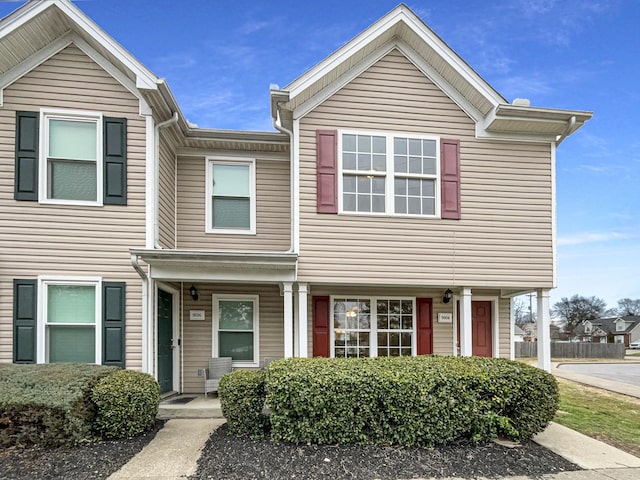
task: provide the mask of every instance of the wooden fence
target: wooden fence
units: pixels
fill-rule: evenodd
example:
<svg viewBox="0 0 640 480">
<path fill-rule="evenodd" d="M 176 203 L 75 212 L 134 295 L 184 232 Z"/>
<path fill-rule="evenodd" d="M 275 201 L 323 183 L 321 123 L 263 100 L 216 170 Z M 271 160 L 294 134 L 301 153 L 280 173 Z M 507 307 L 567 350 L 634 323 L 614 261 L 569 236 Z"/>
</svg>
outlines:
<svg viewBox="0 0 640 480">
<path fill-rule="evenodd" d="M 610 358 L 623 359 L 625 355 L 625 348 L 624 344 L 605 343 L 569 342 L 551 342 L 551 358 Z M 523 357 L 537 357 L 537 342 L 515 342 L 515 354 L 516 358 Z"/>
</svg>

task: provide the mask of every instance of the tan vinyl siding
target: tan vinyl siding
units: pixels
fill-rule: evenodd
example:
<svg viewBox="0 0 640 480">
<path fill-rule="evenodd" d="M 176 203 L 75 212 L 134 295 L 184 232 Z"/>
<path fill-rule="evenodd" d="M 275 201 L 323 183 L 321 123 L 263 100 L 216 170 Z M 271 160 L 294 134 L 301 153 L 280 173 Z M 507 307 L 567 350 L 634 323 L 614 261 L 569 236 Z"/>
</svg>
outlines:
<svg viewBox="0 0 640 480">
<path fill-rule="evenodd" d="M 212 334 L 212 295 L 225 293 L 255 295 L 259 295 L 259 355 L 261 362 L 266 357 L 283 357 L 284 332 L 283 323 L 283 299 L 277 285 L 234 285 L 196 284 L 199 296 L 198 301 L 193 301 L 188 291 L 191 284 L 184 283 L 182 301 L 183 320 L 182 327 L 182 344 L 184 372 L 184 382 L 183 391 L 187 393 L 203 393 L 203 378 L 197 376 L 197 370 L 206 367 L 208 359 L 212 354 L 213 339 Z M 189 321 L 189 312 L 191 310 L 205 310 L 205 321 Z"/>
<path fill-rule="evenodd" d="M 130 264 L 129 248 L 143 248 L 145 241 L 145 120 L 139 114 L 138 100 L 75 46 L 69 46 L 4 90 L 4 104 L 0 111 L 0 158 L 2 174 L 0 178 L 0 221 L 3 231 L 0 244 L 0 362 L 12 362 L 12 279 L 34 279 L 39 275 L 98 276 L 105 281 L 126 281 L 126 363 L 128 368 L 141 369 L 142 317 L 141 280 Z M 97 111 L 109 116 L 128 118 L 128 205 L 82 206 L 42 205 L 37 202 L 13 200 L 15 114 L 16 110 L 37 111 L 42 107 Z"/>
<path fill-rule="evenodd" d="M 475 139 L 475 124 L 462 110 L 398 51 L 393 51 L 300 120 L 300 245 L 299 280 L 313 282 L 337 282 L 441 285 L 487 287 L 526 287 L 548 288 L 552 286 L 552 174 L 550 144 L 500 142 Z M 460 140 L 462 220 L 446 220 L 412 217 L 316 214 L 316 129 L 354 129 L 422 134 Z"/>
<path fill-rule="evenodd" d="M 176 186 L 176 159 L 175 152 L 166 136 L 161 130 L 159 142 L 159 202 L 158 206 L 159 224 L 159 243 L 164 248 L 175 248 L 175 220 L 176 198 L 175 194 Z"/>
<path fill-rule="evenodd" d="M 375 297 L 382 298 L 389 297 L 432 298 L 433 354 L 447 356 L 454 355 L 454 349 L 457 344 L 457 335 L 454 343 L 454 323 L 438 323 L 438 313 L 450 313 L 454 315 L 455 301 L 446 304 L 442 303 L 443 289 L 406 288 L 371 286 L 318 286 L 314 285 L 310 288 L 308 304 L 308 357 L 313 355 L 312 335 L 313 331 L 313 311 L 312 296 L 325 296 L 359 298 Z M 480 290 L 471 293 L 483 299 L 498 300 L 499 357 L 509 358 L 510 352 L 510 300 L 506 298 L 499 298 L 499 292 L 488 290 Z"/>
<path fill-rule="evenodd" d="M 256 235 L 241 235 L 205 233 L 205 215 L 206 189 L 205 181 L 206 175 L 206 157 L 178 157 L 177 236 L 177 249 L 188 249 L 231 251 L 235 250 L 250 251 L 287 251 L 290 247 L 290 185 L 289 162 L 285 160 L 270 160 L 261 158 L 257 154 L 256 159 Z M 253 158 L 248 153 L 247 158 Z"/>
</svg>

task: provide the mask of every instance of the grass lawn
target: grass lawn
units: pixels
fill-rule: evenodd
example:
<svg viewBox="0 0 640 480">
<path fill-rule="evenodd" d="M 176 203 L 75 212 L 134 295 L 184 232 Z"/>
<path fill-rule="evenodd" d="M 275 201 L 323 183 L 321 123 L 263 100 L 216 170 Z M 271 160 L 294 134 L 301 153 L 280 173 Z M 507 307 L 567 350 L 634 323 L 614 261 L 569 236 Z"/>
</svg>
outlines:
<svg viewBox="0 0 640 480">
<path fill-rule="evenodd" d="M 558 378 L 561 397 L 560 408 L 553 421 L 609 444 L 634 455 L 640 457 L 640 400 L 630 397 L 579 384 Z"/>
</svg>

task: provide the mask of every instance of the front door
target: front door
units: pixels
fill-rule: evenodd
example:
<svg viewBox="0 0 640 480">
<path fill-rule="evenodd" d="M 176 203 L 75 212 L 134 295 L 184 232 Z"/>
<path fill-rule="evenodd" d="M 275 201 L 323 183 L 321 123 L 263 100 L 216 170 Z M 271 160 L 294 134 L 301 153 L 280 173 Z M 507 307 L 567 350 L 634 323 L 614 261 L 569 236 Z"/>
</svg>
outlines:
<svg viewBox="0 0 640 480">
<path fill-rule="evenodd" d="M 472 301 L 472 352 L 473 356 L 492 357 L 492 326 L 491 301 Z"/>
<path fill-rule="evenodd" d="M 472 301 L 472 356 L 492 357 L 492 326 L 491 301 Z M 457 332 L 458 348 L 460 345 L 460 301 L 457 304 Z"/>
<path fill-rule="evenodd" d="M 157 346 L 158 380 L 161 393 L 167 392 L 173 390 L 173 354 L 172 345 L 173 341 L 172 302 L 173 298 L 171 294 L 159 289 L 158 292 L 158 327 Z"/>
</svg>

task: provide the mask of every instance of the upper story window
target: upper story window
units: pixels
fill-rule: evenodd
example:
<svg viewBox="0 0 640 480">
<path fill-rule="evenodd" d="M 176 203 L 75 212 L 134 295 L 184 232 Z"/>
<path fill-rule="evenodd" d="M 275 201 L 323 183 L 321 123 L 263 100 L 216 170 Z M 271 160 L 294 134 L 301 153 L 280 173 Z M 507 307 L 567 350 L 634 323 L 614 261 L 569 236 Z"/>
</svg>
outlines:
<svg viewBox="0 0 640 480">
<path fill-rule="evenodd" d="M 42 116 L 42 144 L 41 181 L 40 189 L 42 201 L 54 203 L 102 204 L 102 118 L 100 114 L 94 115 L 79 112 L 75 114 L 64 112 L 45 112 Z"/>
<path fill-rule="evenodd" d="M 341 212 L 439 217 L 439 211 L 436 207 L 439 203 L 438 179 L 439 173 L 439 143 L 438 138 L 386 133 L 378 134 L 367 134 L 356 132 L 341 132 L 339 146 L 341 166 Z"/>
<path fill-rule="evenodd" d="M 626 324 L 624 320 L 620 319 L 615 322 L 616 324 L 616 331 L 624 331 L 626 328 Z"/>
<path fill-rule="evenodd" d="M 256 206 L 255 183 L 255 159 L 209 159 L 207 169 L 207 184 L 206 231 L 210 233 L 255 234 L 255 212 Z"/>
<path fill-rule="evenodd" d="M 42 109 L 38 112 L 16 111 L 14 189 L 14 199 L 20 201 L 29 201 L 52 204 L 83 205 L 95 206 L 127 204 L 127 119 L 104 116 L 99 112 L 53 109 Z"/>
</svg>

